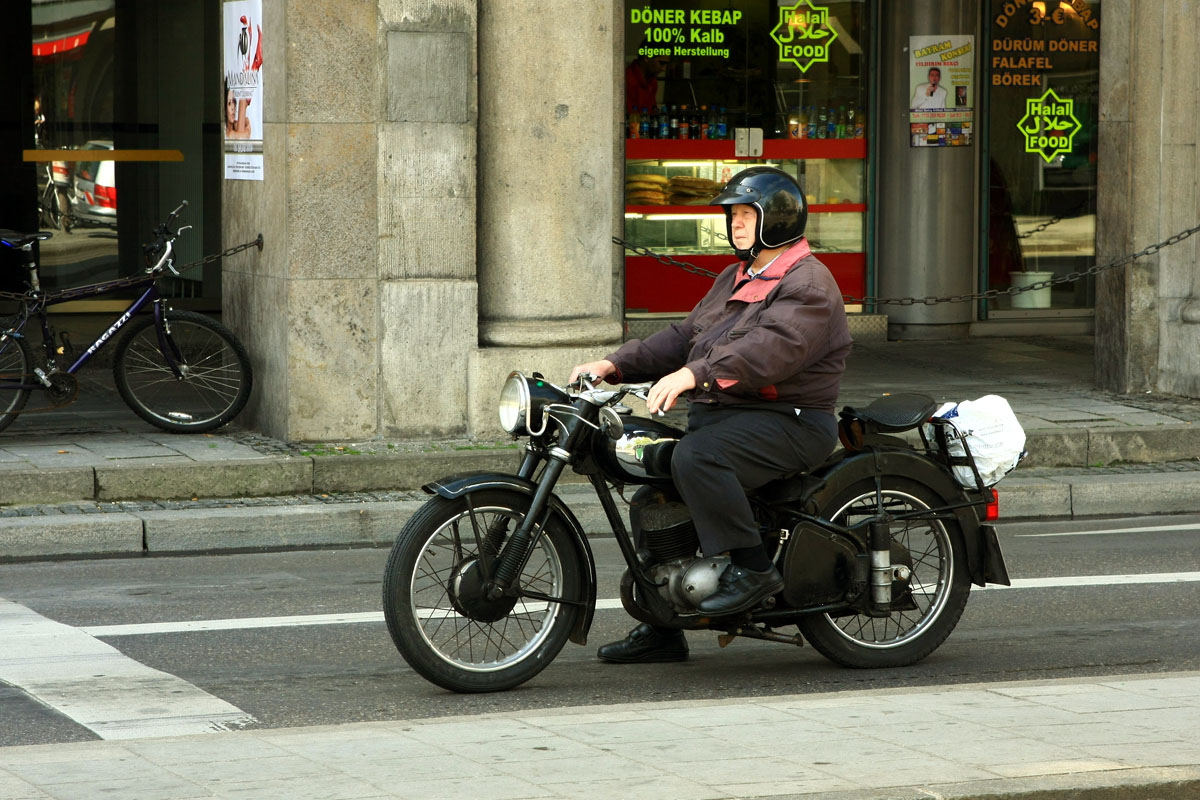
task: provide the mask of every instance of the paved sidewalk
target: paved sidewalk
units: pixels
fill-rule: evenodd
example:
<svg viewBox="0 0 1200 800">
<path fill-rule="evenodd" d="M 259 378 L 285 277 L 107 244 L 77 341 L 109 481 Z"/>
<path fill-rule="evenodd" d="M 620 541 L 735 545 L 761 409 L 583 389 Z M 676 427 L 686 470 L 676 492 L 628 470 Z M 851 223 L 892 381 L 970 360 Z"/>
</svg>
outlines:
<svg viewBox="0 0 1200 800">
<path fill-rule="evenodd" d="M 258 729 L 198 736 L 0 748 L 0 798 L 7 800 L 67 800 L 102 797 L 184 800 L 196 798 L 253 798 L 257 800 L 416 798 L 584 798 L 623 800 L 641 798 L 825 798 L 841 800 L 913 800 L 983 798 L 1190 800 L 1200 795 L 1200 673 L 1144 677 L 1004 683 L 705 701 L 663 702 L 290 729 Z"/>
</svg>

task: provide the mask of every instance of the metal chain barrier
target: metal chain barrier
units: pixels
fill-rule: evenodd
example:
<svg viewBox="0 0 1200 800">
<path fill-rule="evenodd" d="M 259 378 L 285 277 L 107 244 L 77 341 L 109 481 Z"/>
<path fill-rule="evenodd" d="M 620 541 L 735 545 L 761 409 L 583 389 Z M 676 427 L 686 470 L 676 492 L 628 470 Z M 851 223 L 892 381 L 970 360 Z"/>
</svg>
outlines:
<svg viewBox="0 0 1200 800">
<path fill-rule="evenodd" d="M 1200 231 L 1200 224 L 1182 231 L 1137 252 L 1101 265 L 1094 265 L 1086 270 L 1069 272 L 1065 275 L 1019 287 L 1011 287 L 961 295 L 891 298 L 842 296 L 847 303 L 867 305 L 895 305 L 899 306 L 930 305 L 988 300 L 1072 282 L 1130 263 L 1140 258 L 1152 255 L 1184 240 Z M 718 273 L 654 252 L 648 248 L 633 244 L 614 236 L 612 242 L 641 256 L 648 256 L 664 264 L 677 267 L 691 273 L 715 279 Z"/>
<path fill-rule="evenodd" d="M 256 240 L 231 247 L 222 252 L 210 255 L 176 268 L 177 272 L 181 273 L 226 257 L 231 256 L 256 246 L 261 251 L 264 238 L 259 234 Z M 44 294 L 43 298 L 46 303 L 68 300 L 77 297 L 89 296 L 94 288 L 101 284 L 92 284 Z M 110 291 L 146 285 L 145 273 L 104 282 Z M 26 293 L 4 292 L 0 290 L 0 300 L 23 301 L 34 299 Z"/>
</svg>

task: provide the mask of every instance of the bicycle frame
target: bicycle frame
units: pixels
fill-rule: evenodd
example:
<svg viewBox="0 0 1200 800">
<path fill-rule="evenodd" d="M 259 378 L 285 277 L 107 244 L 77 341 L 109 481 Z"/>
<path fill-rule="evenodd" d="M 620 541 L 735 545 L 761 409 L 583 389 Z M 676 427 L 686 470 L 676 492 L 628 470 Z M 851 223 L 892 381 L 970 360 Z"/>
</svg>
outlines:
<svg viewBox="0 0 1200 800">
<path fill-rule="evenodd" d="M 55 352 L 46 309 L 48 306 L 82 298 L 94 297 L 122 288 L 145 285 L 145 290 L 124 311 L 65 371 L 69 374 L 76 373 L 115 337 L 116 333 L 148 304 L 153 304 L 159 349 L 172 373 L 177 378 L 182 377 L 177 358 L 168 341 L 161 293 L 157 283 L 157 275 L 149 274 L 131 283 L 129 279 L 120 279 L 48 294 L 28 304 L 21 319 L 15 327 L 1 333 L 11 336 L 23 336 L 22 332 L 31 315 L 36 313 L 40 318 L 45 363 L 53 363 Z M 44 389 L 43 383 L 19 384 L 0 381 L 0 390 Z"/>
</svg>

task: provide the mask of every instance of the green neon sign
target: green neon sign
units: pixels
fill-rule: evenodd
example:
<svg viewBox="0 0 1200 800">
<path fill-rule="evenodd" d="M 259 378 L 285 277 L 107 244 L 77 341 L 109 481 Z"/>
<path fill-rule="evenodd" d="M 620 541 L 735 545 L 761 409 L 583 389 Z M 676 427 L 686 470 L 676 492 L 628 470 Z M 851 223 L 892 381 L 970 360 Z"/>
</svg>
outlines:
<svg viewBox="0 0 1200 800">
<path fill-rule="evenodd" d="M 800 0 L 792 6 L 780 8 L 780 21 L 770 34 L 779 46 L 779 60 L 792 63 L 804 73 L 814 63 L 829 61 L 830 48 L 838 33 L 829 23 L 830 17 L 828 7 L 813 6 L 810 0 Z"/>
<path fill-rule="evenodd" d="M 1016 124 L 1025 138 L 1025 152 L 1040 154 L 1048 164 L 1060 154 L 1069 153 L 1073 148 L 1073 138 L 1082 127 L 1073 114 L 1073 99 L 1060 99 L 1051 87 L 1039 98 L 1026 99 L 1026 115 Z"/>
</svg>

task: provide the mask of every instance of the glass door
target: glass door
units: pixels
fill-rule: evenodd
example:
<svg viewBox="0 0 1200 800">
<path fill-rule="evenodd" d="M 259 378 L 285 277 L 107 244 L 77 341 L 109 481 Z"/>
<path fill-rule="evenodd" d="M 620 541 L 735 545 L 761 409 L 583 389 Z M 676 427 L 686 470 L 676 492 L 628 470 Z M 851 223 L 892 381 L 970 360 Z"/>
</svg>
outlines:
<svg viewBox="0 0 1200 800">
<path fill-rule="evenodd" d="M 985 288 L 1024 287 L 1094 265 L 1095 243 L 1100 17 L 1100 0 L 1019 4 L 992 0 L 987 4 L 989 41 L 987 85 L 989 114 L 988 121 L 986 256 L 982 282 Z M 1087 315 L 1094 306 L 1094 279 L 1090 278 L 991 300 L 983 311 L 988 318 Z"/>
</svg>

